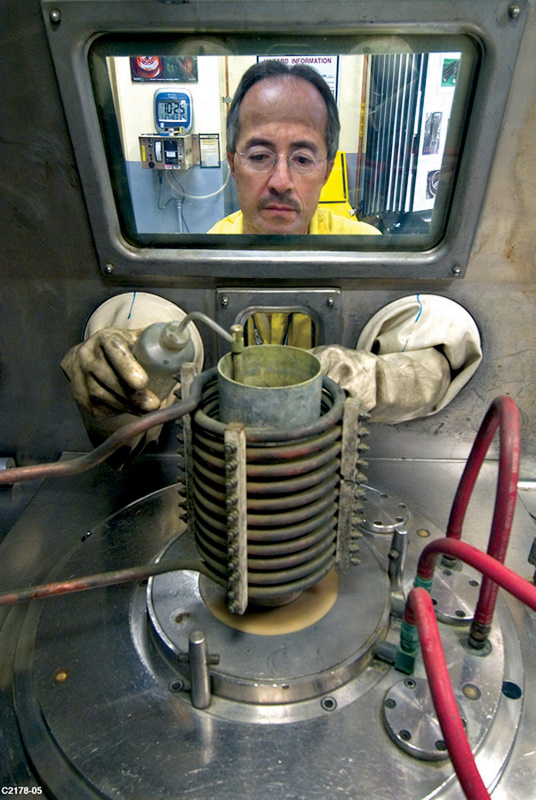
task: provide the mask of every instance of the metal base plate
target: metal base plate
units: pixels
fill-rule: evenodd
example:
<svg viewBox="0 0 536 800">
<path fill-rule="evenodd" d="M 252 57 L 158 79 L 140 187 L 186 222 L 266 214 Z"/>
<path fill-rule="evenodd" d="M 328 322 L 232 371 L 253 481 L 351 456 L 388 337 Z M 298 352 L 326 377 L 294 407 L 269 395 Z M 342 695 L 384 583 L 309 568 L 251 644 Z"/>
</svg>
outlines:
<svg viewBox="0 0 536 800">
<path fill-rule="evenodd" d="M 221 620 L 226 618 L 220 613 L 216 617 L 213 610 L 224 608 L 225 591 L 210 581 L 188 572 L 163 574 L 151 579 L 148 592 L 148 609 L 157 644 L 173 666 L 181 672 L 180 655 L 188 653 L 188 637 L 193 630 L 205 632 L 210 652 L 220 656 L 220 664 L 211 668 L 213 690 L 216 695 L 249 703 L 291 703 L 325 694 L 346 683 L 361 672 L 372 657 L 372 650 L 377 640 L 387 632 L 390 607 L 390 594 L 387 579 L 371 549 L 365 545 L 360 563 L 310 589 L 290 606 L 258 611 L 251 623 L 259 631 L 274 629 L 265 627 L 270 619 L 284 617 L 288 620 L 295 607 L 296 613 L 293 620 L 297 629 L 292 632 L 264 634 L 240 630 L 239 618 L 232 627 Z M 180 558 L 189 548 L 188 534 L 180 537 L 168 547 L 161 558 Z M 309 618 L 309 605 L 322 607 L 322 595 L 333 591 L 332 606 L 319 619 Z"/>
<path fill-rule="evenodd" d="M 231 800 L 242 796 L 252 800 L 321 800 L 335 796 L 349 800 L 379 800 L 396 793 L 398 800 L 416 800 L 434 795 L 445 800 L 461 796 L 449 762 L 431 764 L 412 757 L 392 742 L 382 722 L 384 699 L 401 677 L 389 665 L 374 659 L 359 674 L 325 694 L 321 683 L 317 696 L 292 703 L 248 703 L 216 696 L 206 712 L 192 708 L 187 681 L 156 646 L 147 619 L 147 586 L 119 586 L 31 603 L 17 645 L 14 679 L 15 709 L 26 751 L 41 784 L 54 799 L 71 800 L 98 798 Z M 451 674 L 458 689 L 467 682 L 489 700 L 492 710 L 478 744 L 477 763 L 488 787 L 496 784 L 506 763 L 519 724 L 525 692 L 519 642 L 509 613 L 502 601 L 493 633 L 493 660 L 468 653 L 461 644 L 464 632 L 459 626 L 442 626 L 441 633 Z M 170 487 L 125 509 L 96 528 L 67 555 L 54 574 L 59 577 L 121 567 L 144 560 L 152 542 L 173 541 L 180 529 L 174 509 L 176 487 Z M 337 637 L 353 636 L 350 617 L 360 615 L 357 601 L 347 617 L 339 619 Z M 315 648 L 321 652 L 325 642 L 311 638 L 307 674 L 315 673 Z M 501 682 L 505 676 L 520 688 L 519 698 L 501 691 Z M 411 531 L 433 527 L 416 513 L 411 520 Z M 284 637 L 275 636 L 270 654 L 275 664 Z M 422 543 L 411 533 L 411 566 Z M 247 647 L 251 650 L 261 638 L 265 649 L 272 637 L 253 636 Z M 393 622 L 387 638 L 397 640 L 397 625 Z M 295 652 L 289 648 L 284 661 L 292 660 Z M 424 677 L 419 661 L 415 678 Z M 289 671 L 276 671 L 278 681 Z M 224 634 L 231 639 L 238 633 L 231 630 Z M 371 537 L 370 544 L 384 546 Z"/>
</svg>

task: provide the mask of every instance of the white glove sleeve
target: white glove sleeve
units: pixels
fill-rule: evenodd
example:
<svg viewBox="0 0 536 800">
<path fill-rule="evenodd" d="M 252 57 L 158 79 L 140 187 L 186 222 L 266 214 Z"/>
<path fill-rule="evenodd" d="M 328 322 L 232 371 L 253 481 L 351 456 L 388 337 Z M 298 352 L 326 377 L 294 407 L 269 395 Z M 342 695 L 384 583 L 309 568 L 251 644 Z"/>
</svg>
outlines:
<svg viewBox="0 0 536 800">
<path fill-rule="evenodd" d="M 374 421 L 394 423 L 434 414 L 450 402 L 475 372 L 482 358 L 479 332 L 474 320 L 459 304 L 447 298 L 434 295 L 412 295 L 391 303 L 373 316 L 362 331 L 355 350 L 334 346 L 316 348 L 313 352 L 319 357 L 325 373 L 338 382 L 351 394 L 359 397 Z"/>
</svg>

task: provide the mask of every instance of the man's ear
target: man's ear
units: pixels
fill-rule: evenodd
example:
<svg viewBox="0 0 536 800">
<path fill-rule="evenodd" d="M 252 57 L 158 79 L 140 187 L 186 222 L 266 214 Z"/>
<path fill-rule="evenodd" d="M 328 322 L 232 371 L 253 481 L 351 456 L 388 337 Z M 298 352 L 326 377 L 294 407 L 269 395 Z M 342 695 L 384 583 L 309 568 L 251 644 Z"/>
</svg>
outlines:
<svg viewBox="0 0 536 800">
<path fill-rule="evenodd" d="M 326 185 L 325 184 L 329 178 L 335 162 L 335 159 L 328 159 L 327 162 L 326 171 L 323 185 Z"/>
<path fill-rule="evenodd" d="M 231 174 L 234 178 L 235 174 L 234 159 L 234 153 L 230 151 L 227 151 L 227 159 L 229 166 Z"/>
</svg>

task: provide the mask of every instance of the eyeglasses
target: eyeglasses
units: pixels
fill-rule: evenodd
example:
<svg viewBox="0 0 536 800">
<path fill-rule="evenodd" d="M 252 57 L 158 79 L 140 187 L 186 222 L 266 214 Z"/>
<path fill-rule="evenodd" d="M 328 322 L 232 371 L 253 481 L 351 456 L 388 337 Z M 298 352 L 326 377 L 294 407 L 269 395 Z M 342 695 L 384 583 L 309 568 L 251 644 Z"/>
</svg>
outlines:
<svg viewBox="0 0 536 800">
<path fill-rule="evenodd" d="M 279 157 L 286 158 L 289 170 L 298 175 L 310 175 L 314 173 L 327 158 L 317 158 L 311 151 L 304 149 L 297 150 L 287 157 L 282 154 L 277 154 L 265 147 L 256 146 L 249 149 L 244 153 L 237 151 L 236 152 L 241 158 L 246 168 L 252 171 L 260 173 L 267 173 L 274 169 Z"/>
</svg>

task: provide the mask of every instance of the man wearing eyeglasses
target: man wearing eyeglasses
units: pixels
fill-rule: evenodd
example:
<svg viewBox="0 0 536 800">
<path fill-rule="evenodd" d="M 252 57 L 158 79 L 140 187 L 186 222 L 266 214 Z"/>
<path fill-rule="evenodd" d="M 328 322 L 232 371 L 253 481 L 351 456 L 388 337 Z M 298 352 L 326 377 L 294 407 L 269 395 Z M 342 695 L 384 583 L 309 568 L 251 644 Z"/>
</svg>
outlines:
<svg viewBox="0 0 536 800">
<path fill-rule="evenodd" d="M 227 157 L 236 185 L 240 210 L 217 223 L 209 233 L 293 234 L 379 234 L 377 230 L 370 225 L 338 216 L 326 209 L 318 208 L 320 193 L 331 172 L 338 147 L 340 125 L 337 108 L 330 89 L 318 72 L 307 65 L 288 66 L 280 61 L 268 60 L 253 65 L 243 75 L 230 108 L 227 123 Z"/>
<path fill-rule="evenodd" d="M 338 216 L 318 206 L 321 191 L 330 174 L 337 150 L 340 126 L 337 109 L 329 88 L 317 72 L 303 64 L 290 68 L 278 61 L 258 62 L 244 74 L 230 109 L 227 126 L 229 164 L 236 183 L 240 210 L 214 225 L 210 233 L 279 234 L 379 234 L 373 226 Z M 362 401 L 375 420 L 392 423 L 435 413 L 447 404 L 469 379 L 482 359 L 478 329 L 469 314 L 454 301 L 434 295 L 415 295 L 395 301 L 375 314 L 362 333 L 355 351 L 335 345 L 316 348 L 324 371 Z M 152 322 L 184 319 L 185 312 L 164 298 L 138 291 L 109 298 L 88 320 L 85 341 L 71 349 L 62 362 L 91 437 L 96 443 L 134 415 L 150 411 L 173 399 L 171 395 L 163 401 L 148 388 L 148 376 L 131 352 L 143 328 Z M 267 322 L 271 342 L 281 315 L 272 314 Z M 199 369 L 203 362 L 202 344 L 199 338 L 195 358 Z M 259 318 L 255 331 L 262 329 L 265 320 Z"/>
</svg>

